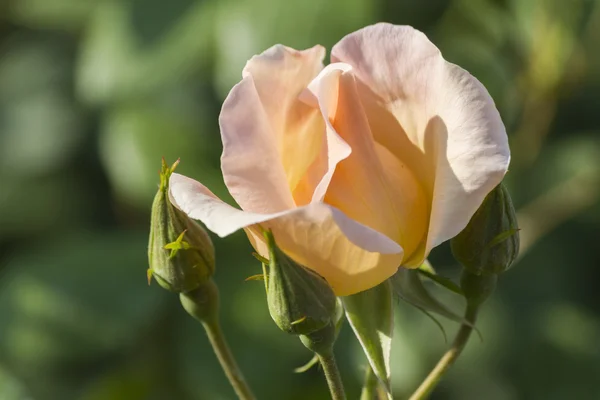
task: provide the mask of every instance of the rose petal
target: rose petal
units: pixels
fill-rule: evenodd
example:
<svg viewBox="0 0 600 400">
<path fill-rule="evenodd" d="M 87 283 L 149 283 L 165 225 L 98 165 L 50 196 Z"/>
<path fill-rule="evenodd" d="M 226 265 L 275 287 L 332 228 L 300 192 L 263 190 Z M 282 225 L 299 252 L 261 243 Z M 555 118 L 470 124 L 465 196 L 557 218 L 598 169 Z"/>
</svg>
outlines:
<svg viewBox="0 0 600 400">
<path fill-rule="evenodd" d="M 351 67 L 347 64 L 335 63 L 325 68 L 308 88 L 320 108 L 327 127 L 327 136 L 351 148 L 351 153 L 334 166 L 335 170 L 326 186 L 325 202 L 341 210 L 351 218 L 380 232 L 395 240 L 404 248 L 405 254 L 410 255 L 425 237 L 428 209 L 426 198 L 420 186 L 411 173 L 401 162 L 384 148 L 374 142 L 365 112 L 360 101 Z M 317 196 L 321 187 L 314 192 Z"/>
<path fill-rule="evenodd" d="M 338 163 L 350 156 L 352 149 L 340 135 L 335 130 L 331 125 L 330 119 L 335 118 L 335 106 L 337 103 L 339 74 L 352 68 L 346 64 L 339 63 L 326 66 L 301 94 L 300 99 L 309 105 L 320 111 L 320 116 L 325 123 L 326 131 L 326 141 L 320 155 L 317 159 L 317 164 L 311 168 L 312 176 L 319 178 L 317 183 L 316 179 L 312 178 L 311 181 L 316 184 L 313 191 L 312 202 L 321 202 L 324 198 Z"/>
<path fill-rule="evenodd" d="M 199 182 L 178 174 L 172 174 L 170 181 L 170 194 L 171 202 L 191 218 L 200 220 L 212 231 L 221 236 L 226 236 L 239 229 L 259 224 L 266 229 L 272 229 L 280 247 L 298 262 L 314 270 L 326 278 L 338 295 L 348 295 L 374 286 L 394 274 L 402 257 L 402 248 L 384 235 L 346 217 L 343 213 L 331 206 L 321 203 L 314 203 L 306 206 L 267 215 L 256 214 L 236 209 L 220 200 Z M 255 243 L 262 240 L 257 229 L 251 229 Z"/>
<path fill-rule="evenodd" d="M 432 248 L 458 234 L 466 225 L 489 191 L 501 181 L 508 167 L 510 155 L 506 133 L 498 112 L 486 89 L 466 71 L 444 60 L 439 51 L 424 34 L 410 27 L 382 23 L 362 29 L 343 38 L 332 50 L 332 61 L 350 64 L 362 82 L 360 94 L 375 140 L 388 149 L 408 166 L 422 183 L 431 200 L 431 214 L 426 245 L 414 263 L 419 263 Z"/>
<path fill-rule="evenodd" d="M 224 103 L 220 118 L 221 131 L 224 145 L 222 165 L 225 181 L 233 196 L 243 209 L 260 213 L 277 212 L 295 205 L 291 194 L 319 153 L 323 145 L 324 127 L 318 111 L 298 100 L 299 94 L 322 68 L 324 50 L 320 45 L 301 52 L 279 44 L 250 59 L 244 68 L 242 81 L 233 89 Z"/>
<path fill-rule="evenodd" d="M 285 172 L 282 166 L 273 131 L 269 125 L 268 118 L 261 104 L 253 81 L 251 77 L 246 77 L 232 89 L 224 103 L 219 120 L 223 144 L 223 151 L 221 159 L 221 166 L 225 183 L 236 202 L 244 209 L 259 213 L 271 213 L 293 208 L 295 204 L 288 186 Z"/>
</svg>

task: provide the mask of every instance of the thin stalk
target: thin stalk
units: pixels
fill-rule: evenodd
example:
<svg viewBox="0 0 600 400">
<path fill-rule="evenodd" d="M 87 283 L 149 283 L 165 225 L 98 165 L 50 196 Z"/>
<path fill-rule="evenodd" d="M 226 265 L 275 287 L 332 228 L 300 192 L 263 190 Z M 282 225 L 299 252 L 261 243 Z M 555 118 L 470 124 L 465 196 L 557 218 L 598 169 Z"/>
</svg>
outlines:
<svg viewBox="0 0 600 400">
<path fill-rule="evenodd" d="M 378 379 L 370 366 L 367 366 L 365 377 L 364 385 L 362 390 L 360 400 L 376 400 L 385 399 L 386 397 L 381 395 L 381 386 Z"/>
<path fill-rule="evenodd" d="M 332 351 L 327 353 L 322 354 L 318 354 L 319 360 L 324 372 L 329 388 L 331 395 L 332 400 L 345 400 L 346 398 L 344 388 L 338 368 Z"/>
<path fill-rule="evenodd" d="M 449 350 L 444 354 L 435 367 L 412 395 L 409 400 L 425 400 L 437 385 L 443 376 L 461 354 L 472 333 L 478 310 L 478 306 L 473 304 L 467 304 L 465 315 L 465 321 L 469 324 L 462 324 Z"/>
<path fill-rule="evenodd" d="M 246 382 L 233 356 L 224 336 L 219 322 L 217 318 L 209 318 L 201 322 L 207 334 L 209 340 L 225 374 L 237 395 L 240 400 L 254 400 L 255 398 L 250 388 Z"/>
<path fill-rule="evenodd" d="M 219 320 L 219 295 L 217 286 L 211 278 L 208 282 L 193 291 L 180 294 L 181 304 L 186 311 L 203 325 L 211 345 L 229 381 L 240 400 L 256 400 L 236 362 L 226 341 Z"/>
</svg>

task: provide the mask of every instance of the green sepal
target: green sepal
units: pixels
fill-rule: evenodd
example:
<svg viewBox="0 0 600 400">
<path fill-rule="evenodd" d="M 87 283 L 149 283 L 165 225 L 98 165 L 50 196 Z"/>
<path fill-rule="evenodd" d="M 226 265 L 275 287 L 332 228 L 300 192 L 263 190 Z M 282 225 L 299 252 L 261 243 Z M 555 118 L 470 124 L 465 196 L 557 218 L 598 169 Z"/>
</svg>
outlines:
<svg viewBox="0 0 600 400">
<path fill-rule="evenodd" d="M 253 252 L 252 255 L 253 257 L 263 264 L 269 265 L 269 260 L 266 258 L 255 252 Z"/>
<path fill-rule="evenodd" d="M 318 355 L 315 354 L 307 363 L 301 366 L 294 369 L 293 372 L 296 373 L 303 373 L 307 371 L 319 363 L 319 360 Z"/>
<path fill-rule="evenodd" d="M 148 284 L 150 287 L 152 279 L 153 275 L 153 271 L 152 268 L 149 268 L 148 267 L 146 276 L 147 275 Z"/>
<path fill-rule="evenodd" d="M 424 310 L 430 313 L 434 313 L 456 322 L 471 325 L 460 315 L 454 312 L 440 302 L 428 292 L 421 279 L 418 271 L 413 269 L 400 268 L 397 272 L 391 279 L 392 285 L 395 293 L 403 300 L 419 309 Z"/>
<path fill-rule="evenodd" d="M 175 241 L 169 243 L 164 246 L 164 249 L 168 250 L 172 250 L 171 251 L 168 258 L 172 259 L 175 257 L 180 250 L 188 250 L 192 248 L 192 246 L 187 242 L 183 240 L 185 234 L 187 230 L 184 230 L 178 237 Z"/>
<path fill-rule="evenodd" d="M 448 337 L 445 329 L 441 322 L 437 319 L 434 315 L 423 308 L 418 307 L 413 304 L 410 305 L 412 305 L 420 311 L 432 321 L 439 329 L 443 337 L 445 343 L 447 344 L 448 342 Z"/>
<path fill-rule="evenodd" d="M 451 280 L 445 277 L 439 275 L 435 273 L 431 273 L 430 271 L 423 269 L 419 267 L 417 270 L 420 274 L 426 277 L 434 282 L 439 285 L 453 292 L 454 293 L 464 297 L 463 291 L 460 286 L 455 283 Z"/>
<path fill-rule="evenodd" d="M 377 286 L 367 290 L 350 296 L 342 297 L 342 300 L 347 318 L 362 348 L 373 371 L 386 390 L 389 398 L 391 399 L 391 369 L 390 364 L 392 335 L 393 337 L 393 294 L 391 282 L 387 280 Z"/>
<path fill-rule="evenodd" d="M 510 239 L 513 236 L 520 232 L 520 228 L 512 228 L 500 233 L 489 242 L 486 246 L 488 249 L 493 247 L 501 243 L 506 240 Z"/>
<path fill-rule="evenodd" d="M 262 281 L 266 279 L 264 275 L 264 274 L 260 273 L 262 274 L 257 274 L 250 276 L 245 279 L 245 281 Z"/>
</svg>

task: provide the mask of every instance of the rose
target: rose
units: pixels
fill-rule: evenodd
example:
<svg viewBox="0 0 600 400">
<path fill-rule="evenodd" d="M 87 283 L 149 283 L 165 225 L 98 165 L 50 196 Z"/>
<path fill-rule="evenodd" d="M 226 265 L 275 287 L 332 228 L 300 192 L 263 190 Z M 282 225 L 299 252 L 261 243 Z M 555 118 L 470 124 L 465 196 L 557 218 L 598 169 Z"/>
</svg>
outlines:
<svg viewBox="0 0 600 400">
<path fill-rule="evenodd" d="M 502 179 L 508 167 L 510 156 L 505 129 L 491 98 L 482 84 L 463 69 L 444 60 L 439 51 L 424 34 L 410 27 L 378 24 L 361 29 L 343 38 L 332 50 L 332 63 L 323 69 L 324 50 L 320 45 L 301 52 L 278 44 L 249 60 L 243 71 L 243 79 L 232 89 L 223 105 L 219 121 L 223 143 L 222 170 L 226 185 L 242 210 L 226 205 L 198 182 L 177 174 L 171 176 L 171 202 L 192 218 L 201 220 L 212 231 L 223 237 L 243 227 L 254 247 L 264 257 L 267 253 L 260 229 L 271 229 L 280 247 L 292 258 L 322 275 L 339 295 L 349 295 L 375 286 L 394 274 L 399 266 L 416 267 L 426 258 L 432 248 L 458 234 L 466 225 L 485 197 Z"/>
</svg>

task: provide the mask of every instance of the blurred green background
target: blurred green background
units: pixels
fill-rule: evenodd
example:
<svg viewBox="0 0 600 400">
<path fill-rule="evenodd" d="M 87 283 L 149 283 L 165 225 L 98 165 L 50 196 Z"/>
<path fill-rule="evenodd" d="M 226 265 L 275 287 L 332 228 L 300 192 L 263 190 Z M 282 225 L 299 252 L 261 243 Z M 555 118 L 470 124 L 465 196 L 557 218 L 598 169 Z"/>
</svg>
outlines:
<svg viewBox="0 0 600 400">
<path fill-rule="evenodd" d="M 432 400 L 600 399 L 600 198 L 600 0 L 170 0 L 0 0 L 0 400 L 79 400 L 234 399 L 199 326 L 181 310 L 177 296 L 146 283 L 146 252 L 150 205 L 157 183 L 161 156 L 183 159 L 178 171 L 202 181 L 219 195 L 228 198 L 219 173 L 220 141 L 217 120 L 220 105 L 231 86 L 239 80 L 245 60 L 277 42 L 303 49 L 318 43 L 330 47 L 345 34 L 378 20 L 411 25 L 426 32 L 447 58 L 470 71 L 488 88 L 503 116 L 511 140 L 513 159 L 507 181 L 519 211 L 523 245 L 522 257 L 515 268 L 501 278 L 499 288 L 483 312 L 480 325 L 485 342 L 475 339 L 433 396 Z M 261 282 L 243 282 L 246 277 L 260 272 L 243 233 L 216 242 L 218 263 L 216 277 L 222 293 L 222 314 L 228 339 L 259 399 L 327 399 L 326 383 L 317 368 L 300 375 L 291 371 L 311 357 L 298 340 L 281 333 L 269 318 Z M 439 330 L 423 315 L 399 301 L 393 355 L 393 380 L 398 400 L 406 398 L 447 347 Z M 365 360 L 347 325 L 336 348 L 350 399 L 358 398 Z M 456 277 L 459 273 L 446 244 L 435 250 L 430 260 L 445 276 Z M 450 335 L 457 326 L 445 322 Z M 457 310 L 460 300 L 450 298 Z"/>
</svg>

